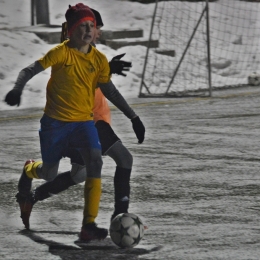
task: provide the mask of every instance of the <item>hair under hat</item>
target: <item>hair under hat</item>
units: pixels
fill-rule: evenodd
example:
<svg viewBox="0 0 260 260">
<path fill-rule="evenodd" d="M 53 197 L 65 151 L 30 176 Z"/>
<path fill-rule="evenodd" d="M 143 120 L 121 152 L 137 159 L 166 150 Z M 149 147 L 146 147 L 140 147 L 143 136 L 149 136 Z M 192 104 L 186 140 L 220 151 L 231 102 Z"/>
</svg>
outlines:
<svg viewBox="0 0 260 260">
<path fill-rule="evenodd" d="M 96 21 L 96 26 L 100 26 L 100 27 L 104 26 L 102 19 L 100 14 L 97 10 L 90 8 L 93 13 L 94 13 Z"/>
<path fill-rule="evenodd" d="M 94 14 L 89 7 L 83 4 L 84 3 L 79 3 L 74 6 L 69 5 L 69 9 L 66 12 L 65 17 L 67 21 L 68 27 L 68 35 L 70 36 L 74 29 L 80 24 L 85 21 L 91 21 L 95 23 L 96 26 L 96 19 Z"/>
</svg>

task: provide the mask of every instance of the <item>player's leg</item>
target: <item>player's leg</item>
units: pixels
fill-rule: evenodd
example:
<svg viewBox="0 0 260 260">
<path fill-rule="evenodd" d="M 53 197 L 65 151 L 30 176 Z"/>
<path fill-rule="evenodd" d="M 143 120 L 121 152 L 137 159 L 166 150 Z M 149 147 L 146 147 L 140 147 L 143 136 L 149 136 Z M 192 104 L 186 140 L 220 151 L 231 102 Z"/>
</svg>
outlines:
<svg viewBox="0 0 260 260">
<path fill-rule="evenodd" d="M 18 192 L 16 195 L 16 201 L 18 202 L 20 209 L 22 221 L 25 226 L 26 229 L 29 229 L 30 226 L 29 221 L 30 215 L 33 207 L 34 201 L 34 199 L 30 190 L 31 188 L 31 183 L 33 178 L 43 178 L 44 174 L 46 176 L 53 176 L 57 175 L 58 168 L 59 164 L 59 161 L 55 163 L 45 164 L 40 161 L 41 162 L 33 162 L 25 165 L 22 175 L 19 181 L 18 188 Z M 30 183 L 29 185 L 27 184 Z"/>
<path fill-rule="evenodd" d="M 18 182 L 18 192 L 15 196 L 20 208 L 20 216 L 24 225 L 26 229 L 29 229 L 29 218 L 32 210 L 33 202 L 31 194 L 32 179 L 34 179 L 32 177 L 27 175 L 27 170 L 28 168 L 32 168 L 32 165 L 36 162 L 32 160 L 27 160 L 29 161 L 26 161 L 20 178 Z M 34 176 L 37 177 L 39 176 Z"/>
<path fill-rule="evenodd" d="M 68 171 L 57 175 L 52 181 L 48 181 L 35 189 L 27 198 L 26 205 L 24 202 L 22 214 L 21 212 L 22 219 L 25 224 L 26 228 L 29 228 L 29 220 L 30 216 L 33 206 L 37 201 L 41 201 L 46 199 L 53 195 L 61 192 L 68 189 L 68 188 L 81 182 L 85 181 L 86 177 L 86 169 L 84 165 L 83 166 L 72 162 L 72 167 L 71 171 Z M 80 162 L 83 165 L 83 160 L 78 158 L 74 161 Z M 77 157 L 79 155 L 81 157 L 79 153 L 77 153 Z"/>
<path fill-rule="evenodd" d="M 44 115 L 41 120 L 40 140 L 41 146 L 41 150 L 43 162 L 41 161 L 36 162 L 30 160 L 24 167 L 23 172 L 18 184 L 18 192 L 16 196 L 18 202 L 20 207 L 21 213 L 21 217 L 26 228 L 29 229 L 29 219 L 33 204 L 31 193 L 31 187 L 32 179 L 35 178 L 45 179 L 45 180 L 49 181 L 55 178 L 57 174 L 59 165 L 59 161 L 62 155 L 62 149 L 63 145 L 66 141 L 66 134 L 67 130 L 63 122 L 50 118 Z"/>
<path fill-rule="evenodd" d="M 117 215 L 121 213 L 127 213 L 128 211 L 130 195 L 130 179 L 133 161 L 133 157 L 129 151 L 122 143 L 109 124 L 106 121 L 98 120 L 95 125 L 97 129 L 102 148 L 102 154 L 107 155 L 113 159 L 117 165 L 114 177 L 114 193 L 115 205 L 114 203 L 115 208 L 111 218 L 112 219 Z"/>
<path fill-rule="evenodd" d="M 80 153 L 76 149 L 72 149 L 68 148 L 66 152 L 64 152 L 64 157 L 67 157 L 71 159 L 71 163 L 72 167 L 71 170 L 63 173 L 58 174 L 53 180 L 45 183 L 37 187 L 33 192 L 33 198 L 35 204 L 37 201 L 41 201 L 46 199 L 53 195 L 55 195 L 61 192 L 66 190 L 70 187 L 82 182 L 86 181 L 86 168 L 83 160 Z"/>
<path fill-rule="evenodd" d="M 107 155 L 111 157 L 116 163 L 116 169 L 114 177 L 114 211 L 112 215 L 111 220 L 117 215 L 121 213 L 126 213 L 128 212 L 130 196 L 130 180 L 133 161 L 133 157 L 127 148 L 119 141 L 114 144 L 107 152 Z"/>
<path fill-rule="evenodd" d="M 83 216 L 82 227 L 80 235 L 80 239 L 84 241 L 89 241 L 95 239 L 104 239 L 108 233 L 107 229 L 97 227 L 95 220 L 98 214 L 100 198 L 101 196 L 101 173 L 102 163 L 101 148 L 96 128 L 93 121 L 87 121 L 89 122 L 82 123 L 78 125 L 77 129 L 75 129 L 73 133 L 75 138 L 70 139 L 70 147 L 77 147 L 83 159 L 86 166 L 86 171 L 87 175 L 85 183 L 84 194 L 84 198 L 85 200 Z"/>
<path fill-rule="evenodd" d="M 61 173 L 56 176 L 52 181 L 46 182 L 35 189 L 34 189 L 32 193 L 33 201 L 34 204 L 39 201 L 42 201 L 50 197 L 66 190 L 70 187 L 76 185 L 77 183 L 72 179 L 71 175 L 71 171 L 66 171 L 68 172 Z M 85 168 L 84 166 L 84 170 L 85 172 Z"/>
</svg>

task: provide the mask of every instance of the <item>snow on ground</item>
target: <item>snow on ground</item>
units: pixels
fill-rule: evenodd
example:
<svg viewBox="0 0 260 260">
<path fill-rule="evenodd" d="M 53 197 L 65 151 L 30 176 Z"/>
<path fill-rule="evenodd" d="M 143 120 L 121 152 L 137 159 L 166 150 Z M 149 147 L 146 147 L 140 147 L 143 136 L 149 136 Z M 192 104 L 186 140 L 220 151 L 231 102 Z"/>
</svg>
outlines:
<svg viewBox="0 0 260 260">
<path fill-rule="evenodd" d="M 248 259 L 259 259 L 259 158 L 258 140 L 259 136 L 259 123 L 257 110 L 259 102 L 259 93 L 254 94 L 240 94 L 245 99 L 236 98 L 232 95 L 213 100 L 204 99 L 180 100 L 160 104 L 152 103 L 148 106 L 135 107 L 147 127 L 146 141 L 141 146 L 136 144 L 130 125 L 121 120 L 121 115 L 115 111 L 115 125 L 120 133 L 124 133 L 124 141 L 135 154 L 135 167 L 133 175 L 133 195 L 131 209 L 143 217 L 149 228 L 140 246 L 164 244 L 163 250 L 148 255 L 120 257 L 126 259 Z M 13 199 L 13 193 L 16 188 L 22 161 L 25 155 L 39 155 L 38 136 L 39 118 L 28 118 L 20 121 L 12 120 L 1 121 L 1 155 L 2 163 L 0 207 L 0 238 L 1 242 L 0 259 L 69 259 L 49 251 L 49 238 L 55 235 L 43 233 L 51 230 L 79 231 L 82 215 L 82 209 L 79 205 L 82 201 L 78 200 L 81 189 L 71 189 L 63 196 L 58 196 L 34 208 L 31 222 L 34 229 L 42 231 L 30 237 L 20 234 L 22 227 L 17 204 Z M 46 43 L 33 34 L 20 31 L 1 30 L 0 45 L 0 92 L 3 100 L 6 93 L 12 88 L 19 71 L 37 59 L 53 46 Z M 146 34 L 149 30 L 154 4 L 146 5 L 131 2 L 111 0 L 93 1 L 93 8 L 100 10 L 105 22 L 104 29 L 131 28 L 142 28 Z M 128 97 L 137 97 L 139 89 L 145 50 L 142 46 L 122 48 L 116 51 L 99 44 L 98 48 L 110 58 L 117 54 L 127 52 L 125 59 L 133 61 L 133 68 L 126 77 L 114 77 L 114 81 L 124 95 Z M 30 25 L 30 9 L 28 0 L 0 0 L 0 27 L 10 28 Z M 45 102 L 45 86 L 49 76 L 49 70 L 32 79 L 26 86 L 20 108 L 33 107 L 43 107 Z M 111 180 L 114 168 L 113 163 L 105 161 L 104 182 L 105 188 L 98 221 L 101 225 L 108 226 L 113 203 L 111 198 L 112 190 Z M 50 0 L 51 24 L 61 24 L 64 20 L 64 13 L 70 1 Z M 99 258 L 93 258 L 94 252 L 82 251 L 91 259 L 118 258 L 119 251 L 113 254 L 105 250 Z M 0 110 L 17 110 L 0 102 Z M 1 115 L 15 114 L 19 112 L 7 111 Z M 16 149 L 17 141 L 19 139 L 19 149 Z M 40 112 L 34 109 L 34 113 Z"/>
<path fill-rule="evenodd" d="M 1 30 L 0 47 L 0 92 L 3 100 L 7 92 L 12 88 L 20 70 L 42 56 L 55 45 L 48 44 L 36 36 L 32 33 L 23 32 L 22 30 L 14 31 L 10 30 L 12 28 L 29 26 L 31 22 L 30 9 L 30 3 L 26 0 L 0 0 L 0 28 L 4 28 L 8 30 Z M 151 22 L 154 10 L 155 4 L 142 4 L 133 2 L 114 0 L 101 0 L 97 1 L 82 1 L 86 4 L 95 9 L 99 10 L 102 15 L 105 26 L 102 28 L 105 30 L 130 29 L 143 29 L 144 37 L 148 38 L 150 32 Z M 126 53 L 124 59 L 131 61 L 133 66 L 127 77 L 113 76 L 113 81 L 123 95 L 127 98 L 137 97 L 139 93 L 142 73 L 146 51 L 146 47 L 142 46 L 129 46 L 114 50 L 109 47 L 100 44 L 96 47 L 106 54 L 109 60 L 114 56 L 122 53 Z M 46 70 L 29 81 L 23 93 L 22 102 L 19 108 L 38 107 L 43 107 L 45 103 L 45 87 L 49 78 L 50 70 Z M 212 63 L 212 69 L 218 86 L 228 81 L 232 82 L 234 75 L 234 68 L 236 71 L 236 78 L 244 78 L 246 83 L 245 69 L 235 69 L 236 65 L 229 56 L 218 59 L 213 52 Z M 61 1 L 55 0 L 49 1 L 50 21 L 51 25 L 61 25 L 65 20 L 64 15 L 69 4 L 76 4 L 68 0 Z M 218 2 L 211 4 L 212 27 L 216 24 L 221 17 L 218 8 Z M 248 61 L 247 68 L 251 68 L 251 62 L 246 51 L 239 52 L 240 60 Z M 9 110 L 15 108 L 7 106 L 2 100 L 0 103 L 0 110 Z M 236 6 L 242 10 L 245 10 L 245 3 L 241 1 L 236 1 Z M 218 63 L 233 64 L 226 69 L 223 77 L 223 68 Z M 233 24 L 241 23 L 238 16 L 232 16 Z M 230 28 L 226 28 L 223 32 L 223 38 L 225 38 Z M 185 74 L 190 79 L 192 75 L 188 76 L 189 70 Z M 247 37 L 247 43 L 253 38 Z M 177 8 L 179 2 L 174 2 Z M 248 7 L 251 3 L 246 3 Z M 206 75 L 201 75 L 202 79 Z M 185 83 L 183 81 L 180 85 Z M 162 82 L 166 81 L 161 79 Z"/>
<path fill-rule="evenodd" d="M 19 72 L 23 68 L 38 59 L 51 48 L 56 45 L 48 44 L 32 33 L 18 31 L 2 30 L 0 41 L 0 92 L 3 100 L 6 94 L 13 86 Z M 137 3 L 124 2 L 113 0 L 108 1 L 103 0 L 97 1 L 84 1 L 84 3 L 100 11 L 105 25 L 103 30 L 118 29 L 125 29 L 130 28 L 134 29 L 143 28 L 145 36 L 149 32 L 152 13 L 153 15 L 154 4 L 148 5 L 144 5 Z M 140 85 L 140 76 L 142 72 L 146 48 L 142 46 L 132 47 L 124 47 L 116 51 L 104 45 L 98 45 L 98 49 L 106 54 L 109 60 L 114 56 L 125 52 L 124 60 L 132 61 L 133 68 L 126 78 L 119 76 L 113 76 L 113 81 L 120 91 L 126 97 L 137 97 Z M 30 6 L 29 1 L 25 0 L 13 1 L 15 0 L 2 0 L 0 3 L 0 28 L 5 28 L 24 27 L 30 25 Z M 30 80 L 26 86 L 22 98 L 22 103 L 19 108 L 38 107 L 43 107 L 45 103 L 45 87 L 49 77 L 50 71 L 49 69 Z M 61 25 L 65 20 L 64 15 L 68 6 L 73 2 L 66 0 L 62 2 L 55 0 L 49 1 L 50 19 L 50 23 L 54 25 Z M 15 109 L 0 101 L 0 110 L 4 110 Z M 120 4 L 120 9 L 114 8 Z"/>
</svg>

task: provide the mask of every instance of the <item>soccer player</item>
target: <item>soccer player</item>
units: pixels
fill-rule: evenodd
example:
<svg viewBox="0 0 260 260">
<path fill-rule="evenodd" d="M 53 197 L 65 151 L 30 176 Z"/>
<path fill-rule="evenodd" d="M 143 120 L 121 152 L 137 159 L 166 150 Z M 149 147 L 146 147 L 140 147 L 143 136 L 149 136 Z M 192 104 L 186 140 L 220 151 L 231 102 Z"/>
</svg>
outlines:
<svg viewBox="0 0 260 260">
<path fill-rule="evenodd" d="M 81 240 L 89 241 L 95 239 L 104 239 L 108 233 L 107 229 L 97 227 L 95 222 L 98 212 L 101 190 L 101 172 L 102 164 L 101 147 L 93 118 L 93 111 L 95 88 L 98 85 L 104 95 L 126 115 L 132 121 L 134 130 L 139 140 L 143 140 L 145 129 L 139 118 L 129 106 L 110 80 L 110 69 L 109 64 L 105 56 L 89 43 L 93 41 L 96 23 L 95 16 L 88 6 L 81 3 L 70 6 L 65 15 L 68 25 L 68 31 L 69 39 L 50 50 L 47 54 L 20 72 L 14 87 L 6 96 L 5 100 L 8 105 L 19 105 L 23 88 L 32 77 L 49 67 L 52 67 L 51 76 L 47 86 L 47 99 L 43 116 L 41 120 L 40 138 L 42 161 L 35 162 L 30 160 L 26 162 L 18 186 L 17 200 L 20 206 L 21 213 L 26 212 L 27 200 L 31 193 L 32 178 L 38 178 L 52 181 L 57 175 L 60 159 L 71 149 L 80 153 L 86 167 L 86 174 L 84 194 L 85 200 L 82 225 L 80 236 Z M 70 172 L 75 172 L 73 165 Z M 24 225 L 29 229 L 29 222 Z"/>
<path fill-rule="evenodd" d="M 111 119 L 110 110 L 107 101 L 100 88 L 96 88 L 94 107 L 94 117 L 95 125 L 97 129 L 102 149 L 102 155 L 107 155 L 113 159 L 117 165 L 114 177 L 114 196 L 115 202 L 114 207 L 114 211 L 111 217 L 112 220 L 117 215 L 121 213 L 127 213 L 128 211 L 130 194 L 130 178 L 133 162 L 133 158 L 130 152 L 123 144 L 111 127 Z M 56 194 L 69 188 L 69 187 L 79 183 L 85 180 L 85 171 L 84 162 L 79 154 L 76 150 L 70 149 L 66 152 L 65 156 L 71 158 L 71 162 L 74 170 L 59 174 L 53 181 L 44 183 L 33 191 L 31 203 L 34 204 L 39 201 L 49 198 L 52 194 Z M 130 62 L 121 61 L 120 59 L 123 55 L 115 56 L 110 63 L 110 72 L 124 75 L 123 70 L 128 70 L 131 66 Z M 104 24 L 103 23 L 100 13 L 93 9 L 91 9 L 95 15 L 96 19 L 96 31 L 93 39 L 93 43 L 96 43 L 101 34 L 100 30 Z M 67 33 L 63 30 L 62 35 L 66 38 Z M 137 117 L 133 120 L 139 120 Z M 63 28 L 67 26 L 63 24 Z M 140 139 L 140 143 L 144 140 Z"/>
</svg>

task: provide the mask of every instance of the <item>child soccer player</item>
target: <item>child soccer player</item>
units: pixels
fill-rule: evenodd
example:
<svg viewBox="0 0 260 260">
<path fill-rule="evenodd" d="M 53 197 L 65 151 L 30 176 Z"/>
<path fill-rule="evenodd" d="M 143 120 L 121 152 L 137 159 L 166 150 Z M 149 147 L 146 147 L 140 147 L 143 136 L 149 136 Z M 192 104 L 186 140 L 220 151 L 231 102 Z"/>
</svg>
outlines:
<svg viewBox="0 0 260 260">
<path fill-rule="evenodd" d="M 102 148 L 102 155 L 107 155 L 115 161 L 116 165 L 116 169 L 114 177 L 114 198 L 115 202 L 114 207 L 114 211 L 111 217 L 111 221 L 117 214 L 128 212 L 130 193 L 130 179 L 133 161 L 133 158 L 130 152 L 123 144 L 111 127 L 111 121 L 110 110 L 107 101 L 100 88 L 97 88 L 95 93 L 94 112 L 94 119 Z M 57 194 L 69 188 L 69 187 L 84 181 L 86 174 L 84 163 L 80 155 L 76 150 L 71 149 L 66 152 L 65 156 L 71 158 L 71 162 L 73 166 L 73 171 L 69 171 L 58 175 L 53 181 L 47 182 L 41 185 L 34 190 L 32 194 L 32 198 L 27 202 L 31 204 L 31 209 L 37 201 L 41 201 L 48 198 L 53 194 Z M 131 66 L 131 62 L 121 61 L 120 58 L 124 55 L 115 56 L 110 63 L 110 72 L 125 75 L 122 70 L 127 71 Z M 96 32 L 93 39 L 93 43 L 94 45 L 101 34 L 100 28 L 104 25 L 100 14 L 97 10 L 91 9 L 95 15 L 96 21 Z M 61 41 L 65 40 L 67 36 L 66 28 L 66 24 L 63 24 L 63 27 Z M 137 117 L 133 120 L 139 120 Z M 141 143 L 144 140 L 140 140 Z"/>
<path fill-rule="evenodd" d="M 80 3 L 74 6 L 70 6 L 65 15 L 68 25 L 68 31 L 69 39 L 50 50 L 47 54 L 20 72 L 14 87 L 6 96 L 5 101 L 10 105 L 19 105 L 22 91 L 26 83 L 34 76 L 48 67 L 52 67 L 51 76 L 47 86 L 47 98 L 43 116 L 41 120 L 40 138 L 42 161 L 37 162 L 31 161 L 26 161 L 18 186 L 17 200 L 20 206 L 21 212 L 25 211 L 27 198 L 30 194 L 32 178 L 39 178 L 51 181 L 56 177 L 60 160 L 68 150 L 73 149 L 80 153 L 86 167 L 87 173 L 84 192 L 85 201 L 82 225 L 80 236 L 82 240 L 89 241 L 95 239 L 104 239 L 108 233 L 107 229 L 97 227 L 95 222 L 98 212 L 101 190 L 101 171 L 102 165 L 101 148 L 93 117 L 93 110 L 95 89 L 98 84 L 105 96 L 121 110 L 133 123 L 133 127 L 138 138 L 143 139 L 145 130 L 139 118 L 128 105 L 110 80 L 110 69 L 106 57 L 95 48 L 90 45 L 94 37 L 96 21 L 93 13 L 88 6 Z M 29 222 L 24 225 L 29 229 Z"/>
</svg>

